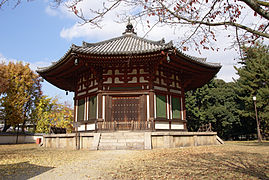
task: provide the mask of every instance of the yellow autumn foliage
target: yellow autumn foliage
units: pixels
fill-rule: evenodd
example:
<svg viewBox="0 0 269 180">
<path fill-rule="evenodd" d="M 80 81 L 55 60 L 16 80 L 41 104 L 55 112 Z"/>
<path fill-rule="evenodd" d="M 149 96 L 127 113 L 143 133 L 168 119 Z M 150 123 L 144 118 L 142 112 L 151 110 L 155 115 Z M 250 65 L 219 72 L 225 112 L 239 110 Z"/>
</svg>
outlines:
<svg viewBox="0 0 269 180">
<path fill-rule="evenodd" d="M 36 132 L 45 133 L 49 133 L 49 130 L 51 126 L 56 127 L 66 128 L 67 132 L 71 132 L 73 127 L 73 111 L 69 104 L 63 104 L 59 103 L 57 98 L 49 98 L 43 95 L 36 107 L 36 117 L 38 117 L 37 122 Z"/>
</svg>

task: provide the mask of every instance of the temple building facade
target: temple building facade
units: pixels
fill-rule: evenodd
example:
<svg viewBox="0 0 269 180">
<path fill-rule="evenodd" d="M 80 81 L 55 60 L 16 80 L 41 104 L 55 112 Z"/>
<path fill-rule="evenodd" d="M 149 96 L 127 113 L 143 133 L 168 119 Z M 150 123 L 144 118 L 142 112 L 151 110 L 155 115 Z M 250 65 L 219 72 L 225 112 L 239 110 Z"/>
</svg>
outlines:
<svg viewBox="0 0 269 180">
<path fill-rule="evenodd" d="M 167 43 L 163 40 L 157 41 L 153 41 L 137 36 L 131 23 L 126 26 L 126 31 L 119 37 L 96 43 L 91 43 L 83 42 L 82 46 L 72 45 L 71 47 L 62 58 L 48 67 L 42 68 L 36 71 L 46 80 L 57 87 L 66 91 L 74 92 L 74 120 L 75 126 L 79 132 L 96 131 L 138 130 L 159 131 L 187 131 L 187 124 L 185 104 L 185 92 L 202 86 L 212 79 L 221 68 L 220 64 L 214 63 L 208 63 L 205 59 L 193 57 L 185 54 L 176 48 L 172 42 Z"/>
</svg>

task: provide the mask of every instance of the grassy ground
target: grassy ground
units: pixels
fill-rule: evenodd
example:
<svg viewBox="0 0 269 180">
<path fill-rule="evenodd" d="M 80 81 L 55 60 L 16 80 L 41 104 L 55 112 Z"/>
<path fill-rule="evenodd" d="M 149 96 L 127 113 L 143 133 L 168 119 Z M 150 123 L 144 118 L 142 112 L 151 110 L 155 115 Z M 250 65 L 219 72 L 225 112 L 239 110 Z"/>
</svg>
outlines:
<svg viewBox="0 0 269 180">
<path fill-rule="evenodd" d="M 192 147 L 172 149 L 162 149 L 138 151 L 124 151 L 121 158 L 112 159 L 108 162 L 106 167 L 100 167 L 97 162 L 96 167 L 99 167 L 102 172 L 113 179 L 269 179 L 269 142 L 265 142 L 261 144 L 254 142 L 226 142 L 226 145 L 216 146 L 210 146 Z M 65 150 L 41 148 L 34 144 L 26 144 L 24 145 L 0 145 L 0 179 L 27 179 L 43 173 L 55 168 L 65 166 L 69 164 L 73 166 L 75 162 L 79 167 L 80 162 L 89 162 L 94 159 L 99 158 L 101 164 L 102 157 L 107 156 L 111 152 L 107 151 Z M 86 174 L 85 177 L 94 177 Z"/>
</svg>

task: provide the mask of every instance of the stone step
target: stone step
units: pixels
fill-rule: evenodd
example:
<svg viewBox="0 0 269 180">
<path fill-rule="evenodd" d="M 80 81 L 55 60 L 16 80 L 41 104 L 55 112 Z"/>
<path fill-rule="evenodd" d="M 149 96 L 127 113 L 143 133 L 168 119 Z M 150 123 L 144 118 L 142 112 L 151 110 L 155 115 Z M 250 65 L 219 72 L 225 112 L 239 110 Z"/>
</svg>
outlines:
<svg viewBox="0 0 269 180">
<path fill-rule="evenodd" d="M 127 138 L 125 139 L 118 139 L 118 142 L 144 142 L 144 138 L 135 138 L 133 139 Z"/>
<path fill-rule="evenodd" d="M 144 149 L 144 143 L 145 139 L 144 132 L 132 132 L 124 131 L 122 132 L 115 132 L 105 133 L 101 133 L 98 148 L 100 150 L 115 150 L 120 149 L 118 150 L 131 149 Z"/>
<path fill-rule="evenodd" d="M 128 150 L 135 149 L 144 149 L 144 143 L 141 142 L 137 143 L 139 142 L 127 143 L 121 143 L 117 142 L 119 143 L 100 143 L 98 149 L 101 150 L 121 150 L 130 149 Z"/>
<path fill-rule="evenodd" d="M 140 137 L 128 137 L 124 136 L 120 137 L 103 137 L 102 135 L 101 139 L 144 139 L 144 136 Z"/>
<path fill-rule="evenodd" d="M 99 145 L 98 150 L 116 150 L 116 146 L 100 146 Z"/>
<path fill-rule="evenodd" d="M 118 139 L 114 138 L 116 139 L 112 138 L 107 139 L 105 138 L 106 139 L 102 138 L 100 139 L 100 143 L 106 142 L 104 143 L 109 142 L 144 142 L 144 138 L 137 138 L 133 139 L 125 138 Z"/>
<path fill-rule="evenodd" d="M 101 135 L 105 137 L 116 137 L 127 136 L 129 137 L 132 136 L 130 137 L 135 136 L 140 136 L 138 137 L 143 136 L 144 136 L 144 133 L 129 132 L 115 132 L 111 133 L 102 133 Z"/>
<path fill-rule="evenodd" d="M 127 143 L 125 142 L 100 142 L 99 147 L 102 146 L 127 146 Z"/>
<path fill-rule="evenodd" d="M 144 139 L 144 136 L 117 136 L 119 137 L 115 136 L 101 136 L 102 139 Z"/>
<path fill-rule="evenodd" d="M 102 138 L 101 136 L 100 143 L 107 142 L 112 142 L 110 143 L 114 142 L 118 142 L 118 139 L 114 138 Z"/>
</svg>

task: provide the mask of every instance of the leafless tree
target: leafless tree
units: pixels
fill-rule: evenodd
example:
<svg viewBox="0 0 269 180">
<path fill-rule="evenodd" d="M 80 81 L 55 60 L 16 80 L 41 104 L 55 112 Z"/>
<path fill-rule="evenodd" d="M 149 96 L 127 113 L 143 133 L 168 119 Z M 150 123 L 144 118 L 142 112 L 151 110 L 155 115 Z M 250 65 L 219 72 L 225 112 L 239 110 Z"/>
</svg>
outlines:
<svg viewBox="0 0 269 180">
<path fill-rule="evenodd" d="M 269 39 L 268 29 L 269 25 L 269 0 L 206 0 L 103 0 L 103 6 L 97 9 L 85 7 L 81 8 L 80 4 L 86 1 L 84 0 L 72 0 L 68 1 L 64 0 L 53 0 L 55 6 L 65 3 L 64 4 L 82 21 L 81 24 L 90 24 L 96 27 L 101 27 L 101 23 L 109 14 L 109 12 L 117 12 L 119 16 L 118 21 L 127 20 L 127 17 L 131 16 L 133 20 L 135 20 L 148 26 L 148 32 L 157 25 L 168 25 L 172 27 L 184 27 L 189 29 L 184 37 L 179 44 L 179 47 L 184 50 L 188 50 L 190 45 L 194 45 L 196 50 L 205 49 L 219 50 L 212 44 L 217 40 L 217 36 L 224 35 L 231 39 L 232 45 L 240 46 L 247 43 L 251 43 L 253 44 L 258 40 Z M 1 0 L 0 8 L 10 0 Z M 126 6 L 126 11 L 122 10 L 121 6 Z M 22 0 L 17 0 L 16 5 L 20 3 Z"/>
</svg>

